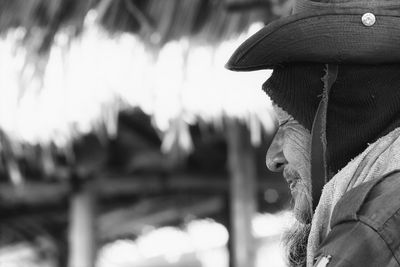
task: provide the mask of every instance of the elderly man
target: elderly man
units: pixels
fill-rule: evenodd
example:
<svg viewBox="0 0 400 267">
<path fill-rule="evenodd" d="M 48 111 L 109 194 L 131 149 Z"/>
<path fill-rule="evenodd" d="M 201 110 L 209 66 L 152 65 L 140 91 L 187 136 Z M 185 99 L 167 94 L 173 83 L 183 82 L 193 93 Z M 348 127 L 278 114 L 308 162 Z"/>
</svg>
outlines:
<svg viewBox="0 0 400 267">
<path fill-rule="evenodd" d="M 227 64 L 227 68 L 238 71 L 273 69 L 273 74 L 262 87 L 274 102 L 279 122 L 279 128 L 267 153 L 267 167 L 274 171 L 281 171 L 288 182 L 294 199 L 294 213 L 298 223 L 287 236 L 289 263 L 294 266 L 400 266 L 400 54 L 400 0 L 295 0 L 292 15 L 269 24 L 251 37 L 238 48 Z"/>
</svg>

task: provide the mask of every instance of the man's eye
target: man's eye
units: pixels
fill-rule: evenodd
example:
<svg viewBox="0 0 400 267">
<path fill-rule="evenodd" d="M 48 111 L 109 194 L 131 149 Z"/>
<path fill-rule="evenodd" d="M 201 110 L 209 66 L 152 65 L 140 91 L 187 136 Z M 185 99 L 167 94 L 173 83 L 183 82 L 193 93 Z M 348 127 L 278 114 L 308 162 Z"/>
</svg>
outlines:
<svg viewBox="0 0 400 267">
<path fill-rule="evenodd" d="M 282 127 L 290 121 L 290 119 L 287 119 L 285 120 L 281 122 L 280 121 L 279 127 Z"/>
</svg>

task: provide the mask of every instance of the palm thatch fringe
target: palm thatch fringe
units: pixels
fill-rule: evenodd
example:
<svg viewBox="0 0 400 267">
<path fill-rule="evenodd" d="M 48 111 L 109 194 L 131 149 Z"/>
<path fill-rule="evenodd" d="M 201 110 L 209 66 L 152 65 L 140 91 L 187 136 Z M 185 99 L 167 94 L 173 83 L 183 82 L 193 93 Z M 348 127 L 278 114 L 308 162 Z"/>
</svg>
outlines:
<svg viewBox="0 0 400 267">
<path fill-rule="evenodd" d="M 167 131 L 173 122 L 180 118 L 187 123 L 193 123 L 200 118 L 205 121 L 216 122 L 218 117 L 231 116 L 241 118 L 254 127 L 258 127 L 252 120 L 259 121 L 265 130 L 272 129 L 272 121 L 267 97 L 258 89 L 261 83 L 268 77 L 268 73 L 234 74 L 222 68 L 231 51 L 250 33 L 245 34 L 234 40 L 226 41 L 217 46 L 207 45 L 200 45 L 188 39 L 167 43 L 156 56 L 152 54 L 143 42 L 134 35 L 124 34 L 111 38 L 89 18 L 81 37 L 66 43 L 65 33 L 60 32 L 56 37 L 48 58 L 41 71 L 37 73 L 37 60 L 31 58 L 24 46 L 18 46 L 21 37 L 18 31 L 10 32 L 0 40 L 0 72 L 2 77 L 0 127 L 9 136 L 16 141 L 24 141 L 34 144 L 51 141 L 60 146 L 65 145 L 77 136 L 105 128 L 109 135 L 114 135 L 116 130 L 116 121 L 119 111 L 127 108 L 138 107 L 153 116 L 155 125 L 162 131 Z M 249 31 L 253 31 L 259 27 L 255 25 Z"/>
<path fill-rule="evenodd" d="M 229 6 L 236 6 L 232 1 L 198 0 L 169 0 L 163 1 L 155 0 L 28 0 L 0 0 L 0 31 L 5 32 L 12 28 L 23 28 L 27 32 L 24 40 L 25 44 L 31 46 L 32 50 L 42 53 L 50 50 L 55 37 L 59 31 L 68 29 L 71 37 L 78 35 L 82 32 L 86 16 L 92 12 L 99 12 L 98 22 L 108 33 L 133 33 L 139 36 L 146 44 L 161 47 L 166 43 L 173 40 L 178 40 L 186 36 L 193 37 L 197 36 L 201 39 L 206 39 L 208 43 L 218 43 L 235 34 L 243 32 L 250 23 L 256 21 L 265 21 L 271 19 L 271 1 L 263 0 L 257 0 L 241 1 L 241 7 L 250 6 L 256 3 L 256 8 L 251 9 L 251 12 L 231 13 Z"/>
<path fill-rule="evenodd" d="M 268 78 L 269 72 L 245 74 L 230 73 L 222 67 L 230 54 L 249 35 L 264 24 L 255 22 L 270 19 L 270 10 L 262 9 L 250 12 L 229 13 L 226 1 L 181 0 L 134 0 L 0 0 L 0 103 L 0 129 L 2 133 L 0 151 L 3 158 L 0 162 L 0 169 L 7 172 L 15 184 L 21 183 L 21 175 L 17 170 L 15 160 L 28 151 L 36 151 L 36 146 L 40 147 L 41 168 L 51 173 L 53 168 L 52 155 L 60 150 L 69 165 L 75 162 L 71 144 L 83 136 L 95 132 L 103 140 L 116 135 L 118 114 L 125 109 L 139 108 L 151 116 L 154 124 L 164 135 L 163 151 L 171 151 L 176 145 L 188 153 L 192 148 L 186 125 L 201 122 L 212 123 L 218 128 L 223 128 L 225 117 L 234 117 L 245 122 L 251 130 L 252 144 L 260 143 L 262 130 L 273 131 L 273 121 L 269 99 L 258 89 L 263 81 Z"/>
</svg>

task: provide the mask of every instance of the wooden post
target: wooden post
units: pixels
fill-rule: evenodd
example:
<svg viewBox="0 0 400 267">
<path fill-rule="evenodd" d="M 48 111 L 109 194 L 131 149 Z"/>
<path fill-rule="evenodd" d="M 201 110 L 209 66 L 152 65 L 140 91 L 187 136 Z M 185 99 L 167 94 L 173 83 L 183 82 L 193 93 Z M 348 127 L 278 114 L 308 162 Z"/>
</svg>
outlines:
<svg viewBox="0 0 400 267">
<path fill-rule="evenodd" d="M 69 243 L 69 260 L 68 267 L 95 267 L 96 251 L 96 241 L 95 208 L 95 191 L 90 187 L 90 183 L 77 187 L 71 195 L 70 206 L 70 212 Z"/>
<path fill-rule="evenodd" d="M 255 260 L 256 248 L 252 232 L 252 219 L 256 211 L 256 168 L 255 153 L 250 141 L 250 135 L 248 129 L 237 120 L 228 120 L 228 156 L 230 172 L 230 194 L 231 220 L 230 245 L 231 251 L 230 262 L 230 267 L 255 267 Z"/>
</svg>

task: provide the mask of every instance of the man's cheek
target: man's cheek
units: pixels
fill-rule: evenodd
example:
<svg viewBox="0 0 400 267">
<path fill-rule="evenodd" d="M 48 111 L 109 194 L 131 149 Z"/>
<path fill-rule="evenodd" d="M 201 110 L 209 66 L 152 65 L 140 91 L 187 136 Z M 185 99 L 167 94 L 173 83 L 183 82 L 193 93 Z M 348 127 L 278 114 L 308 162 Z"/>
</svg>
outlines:
<svg viewBox="0 0 400 267">
<path fill-rule="evenodd" d="M 292 140 L 288 140 L 283 148 L 283 151 L 286 158 L 288 162 L 295 165 L 300 167 L 307 158 L 306 154 L 307 152 L 305 148 L 301 146 L 296 142 Z"/>
</svg>

